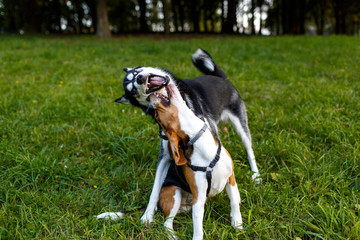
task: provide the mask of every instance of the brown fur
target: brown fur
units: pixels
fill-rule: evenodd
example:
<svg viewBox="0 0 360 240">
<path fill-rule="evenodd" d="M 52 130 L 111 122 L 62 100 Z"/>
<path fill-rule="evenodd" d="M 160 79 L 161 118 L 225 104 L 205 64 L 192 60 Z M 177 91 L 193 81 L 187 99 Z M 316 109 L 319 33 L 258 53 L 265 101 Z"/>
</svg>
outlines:
<svg viewBox="0 0 360 240">
<path fill-rule="evenodd" d="M 161 127 L 168 138 L 169 139 L 168 144 L 168 148 L 169 152 L 177 165 L 180 166 L 186 164 L 186 159 L 191 157 L 192 152 L 192 148 L 187 149 L 185 154 L 182 149 L 178 148 L 181 141 L 184 146 L 189 140 L 188 135 L 184 133 L 181 129 L 180 123 L 178 117 L 178 110 L 176 106 L 172 104 L 165 106 L 161 103 L 156 104 L 157 109 L 156 110 L 155 118 Z"/>
<path fill-rule="evenodd" d="M 229 183 L 230 185 L 235 186 L 236 182 L 235 180 L 234 173 L 232 173 L 232 174 L 229 178 Z"/>
<path fill-rule="evenodd" d="M 183 166 L 183 170 L 187 183 L 189 184 L 192 195 L 193 195 L 192 204 L 195 204 L 197 202 L 198 194 L 198 190 L 197 186 L 195 182 L 195 179 L 194 172 L 186 165 Z"/>
<path fill-rule="evenodd" d="M 234 165 L 233 161 L 231 161 L 232 167 L 232 174 L 229 178 L 229 184 L 233 186 L 235 186 L 236 183 L 234 175 Z M 228 154 L 230 158 L 231 160 L 231 157 L 228 151 L 225 149 L 227 154 Z"/>
<path fill-rule="evenodd" d="M 179 188 L 175 186 L 167 186 L 162 188 L 159 196 L 159 200 L 158 205 L 159 207 L 165 215 L 165 217 L 168 217 L 170 214 L 174 204 L 174 199 L 175 191 Z"/>
</svg>

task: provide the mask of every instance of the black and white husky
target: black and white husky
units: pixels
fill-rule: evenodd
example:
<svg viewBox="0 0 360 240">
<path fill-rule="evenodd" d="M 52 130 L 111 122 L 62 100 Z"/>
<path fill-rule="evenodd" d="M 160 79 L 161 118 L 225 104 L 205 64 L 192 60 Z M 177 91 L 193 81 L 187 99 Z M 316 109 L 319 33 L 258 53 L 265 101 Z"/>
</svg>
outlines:
<svg viewBox="0 0 360 240">
<path fill-rule="evenodd" d="M 162 101 L 165 105 L 170 103 L 167 86 L 170 83 L 176 85 L 186 104 L 197 116 L 205 121 L 214 135 L 217 136 L 218 132 L 218 123 L 224 121 L 230 121 L 241 138 L 246 150 L 250 166 L 253 173 L 252 178 L 257 182 L 261 182 L 260 175 L 255 160 L 254 152 L 253 152 L 245 105 L 238 92 L 230 82 L 225 74 L 216 64 L 209 54 L 202 49 L 198 49 L 192 56 L 192 62 L 204 75 L 191 79 L 186 79 L 180 80 L 167 71 L 159 68 L 145 67 L 125 68 L 126 75 L 123 83 L 125 94 L 114 101 L 119 103 L 128 104 L 141 108 L 145 113 L 154 116 L 154 107 L 151 103 L 149 97 L 155 90 L 162 97 Z M 153 216 L 159 200 L 159 194 L 170 164 L 170 157 L 167 146 L 168 142 L 164 134 L 160 129 L 161 143 L 161 150 L 158 161 L 154 183 L 147 209 L 141 219 L 142 223 L 148 223 L 153 221 Z M 98 218 L 110 218 L 114 219 L 118 218 L 121 213 L 104 213 Z"/>
</svg>

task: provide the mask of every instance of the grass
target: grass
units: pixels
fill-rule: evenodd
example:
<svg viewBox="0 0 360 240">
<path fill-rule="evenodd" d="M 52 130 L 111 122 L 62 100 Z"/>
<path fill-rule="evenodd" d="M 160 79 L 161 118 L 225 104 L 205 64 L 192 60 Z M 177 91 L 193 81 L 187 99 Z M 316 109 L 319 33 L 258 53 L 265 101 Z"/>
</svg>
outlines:
<svg viewBox="0 0 360 240">
<path fill-rule="evenodd" d="M 252 181 L 245 150 L 232 127 L 221 125 L 221 140 L 234 159 L 236 176 L 242 200 L 241 210 L 244 222 L 244 231 L 236 231 L 230 226 L 229 205 L 226 193 L 208 200 L 205 211 L 204 232 L 207 239 L 360 239 L 360 67 L 360 49 L 359 38 L 341 36 L 321 37 L 270 37 L 266 38 L 210 37 L 191 39 L 156 39 L 141 37 L 124 37 L 103 41 L 90 37 L 30 37 L 0 36 L 0 239 L 165 239 L 162 213 L 156 213 L 154 225 L 145 227 L 140 224 L 141 213 L 134 213 L 117 222 L 95 220 L 92 216 L 105 211 L 134 210 L 145 206 L 149 198 L 154 177 L 158 152 L 157 127 L 152 119 L 134 107 L 116 104 L 112 100 L 122 95 L 122 68 L 140 65 L 157 66 L 169 69 L 178 77 L 194 77 L 199 74 L 190 62 L 190 54 L 199 47 L 207 49 L 229 77 L 246 102 L 256 158 L 263 180 L 262 184 L 256 186 Z M 189 239 L 192 234 L 191 212 L 175 217 L 175 228 L 180 239 Z"/>
</svg>

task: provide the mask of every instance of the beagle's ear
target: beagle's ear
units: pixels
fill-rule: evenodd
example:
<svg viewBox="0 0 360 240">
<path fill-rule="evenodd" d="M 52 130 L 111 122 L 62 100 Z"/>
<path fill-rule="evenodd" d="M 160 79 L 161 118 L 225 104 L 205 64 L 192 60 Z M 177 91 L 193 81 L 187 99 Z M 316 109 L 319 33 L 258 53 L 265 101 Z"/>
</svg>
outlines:
<svg viewBox="0 0 360 240">
<path fill-rule="evenodd" d="M 175 132 L 170 132 L 168 138 L 168 149 L 171 155 L 174 160 L 176 165 L 181 166 L 185 164 L 186 164 L 186 159 L 183 152 L 184 151 L 179 148 L 179 141 L 181 140 Z"/>
<path fill-rule="evenodd" d="M 116 99 L 115 102 L 118 103 L 126 104 L 130 105 L 131 104 L 128 98 L 124 95 L 121 97 Z"/>
</svg>

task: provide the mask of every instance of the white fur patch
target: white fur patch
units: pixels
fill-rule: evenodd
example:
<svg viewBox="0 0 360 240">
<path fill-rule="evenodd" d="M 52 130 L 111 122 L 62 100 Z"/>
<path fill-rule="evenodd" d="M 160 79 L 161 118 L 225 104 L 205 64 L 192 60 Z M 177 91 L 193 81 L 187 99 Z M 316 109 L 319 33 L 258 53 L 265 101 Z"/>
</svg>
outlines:
<svg viewBox="0 0 360 240">
<path fill-rule="evenodd" d="M 133 87 L 133 84 L 131 83 L 129 83 L 126 87 L 128 91 L 131 91 Z"/>
<path fill-rule="evenodd" d="M 134 76 L 131 72 L 130 74 L 128 74 L 127 78 L 128 80 L 132 80 Z"/>
<path fill-rule="evenodd" d="M 192 56 L 193 59 L 200 58 L 200 56 L 205 54 L 204 51 L 203 52 L 200 48 L 198 49 L 197 50 Z"/>
<path fill-rule="evenodd" d="M 215 67 L 212 61 L 205 52 L 200 49 L 198 49 L 192 56 L 193 60 L 198 59 L 203 59 L 204 61 L 204 67 L 208 69 L 209 71 L 214 72 L 215 68 Z"/>
<path fill-rule="evenodd" d="M 96 219 L 104 219 L 117 220 L 122 219 L 124 214 L 121 212 L 105 212 L 96 216 Z"/>
<path fill-rule="evenodd" d="M 212 72 L 216 69 L 215 68 L 212 62 L 210 62 L 212 61 L 208 59 L 204 59 L 204 66 L 209 70 Z"/>
</svg>

